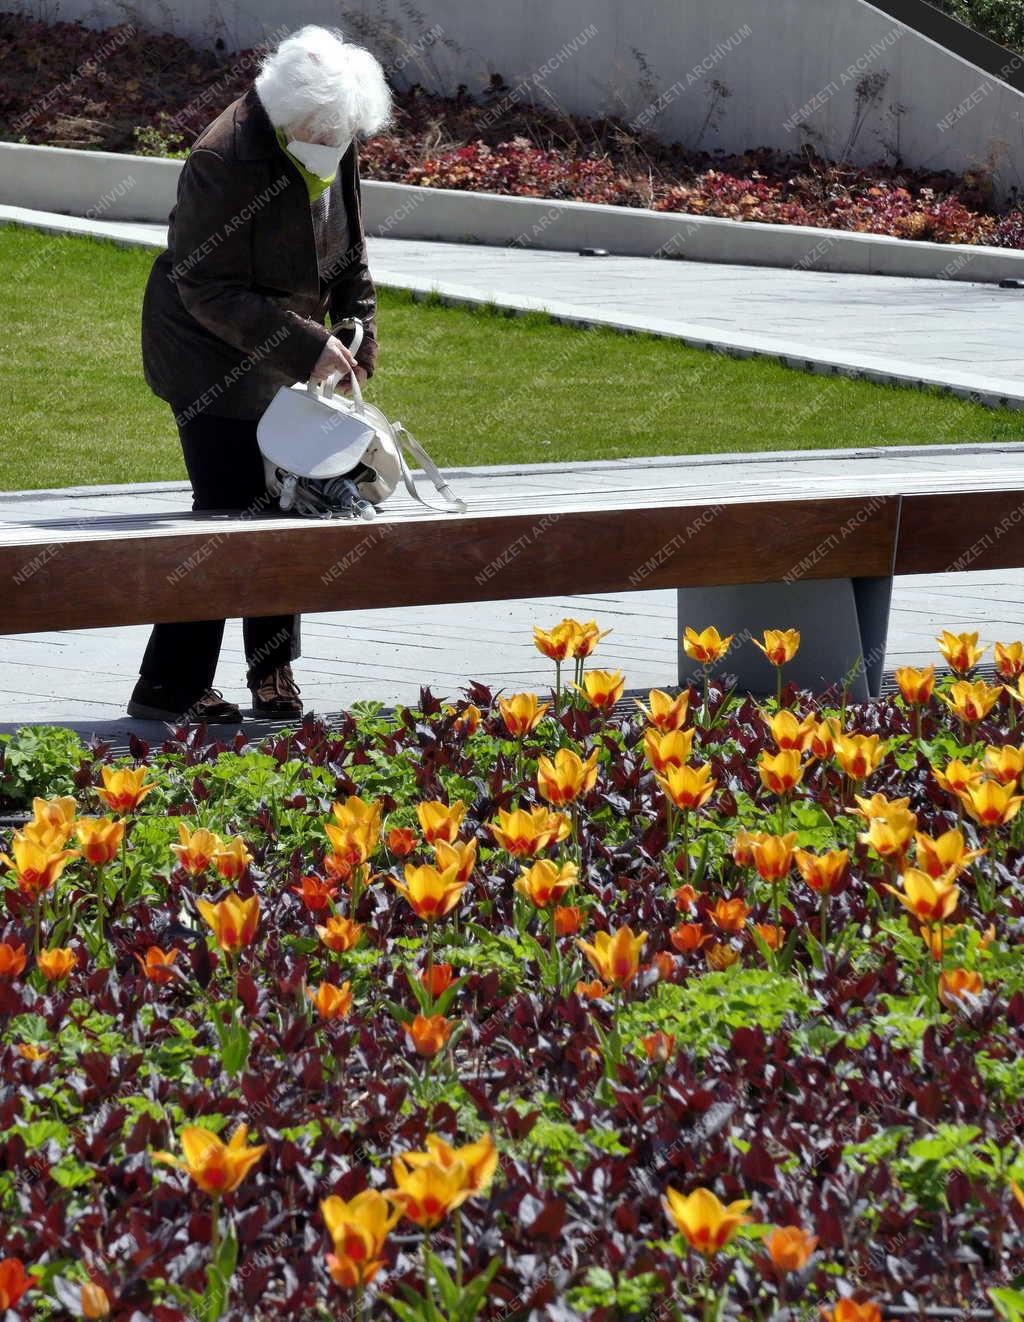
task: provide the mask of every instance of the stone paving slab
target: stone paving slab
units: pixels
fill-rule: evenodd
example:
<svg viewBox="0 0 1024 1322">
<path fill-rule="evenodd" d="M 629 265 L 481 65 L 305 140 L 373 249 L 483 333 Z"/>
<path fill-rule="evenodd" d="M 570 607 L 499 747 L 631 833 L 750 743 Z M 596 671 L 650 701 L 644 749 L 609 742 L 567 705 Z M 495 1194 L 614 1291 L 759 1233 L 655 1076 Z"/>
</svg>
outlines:
<svg viewBox="0 0 1024 1322">
<path fill-rule="evenodd" d="M 379 285 L 437 294 L 454 303 L 492 303 L 515 310 L 544 310 L 566 322 L 661 334 L 703 348 L 779 358 L 799 369 L 911 386 L 933 385 L 988 404 L 1024 408 L 1024 292 L 979 282 L 891 277 L 629 257 L 585 258 L 573 253 L 372 237 L 368 239 L 371 271 Z M 165 242 L 166 226 L 70 217 L 0 205 L 0 221 L 32 226 L 55 234 L 86 234 L 160 249 Z"/>
</svg>

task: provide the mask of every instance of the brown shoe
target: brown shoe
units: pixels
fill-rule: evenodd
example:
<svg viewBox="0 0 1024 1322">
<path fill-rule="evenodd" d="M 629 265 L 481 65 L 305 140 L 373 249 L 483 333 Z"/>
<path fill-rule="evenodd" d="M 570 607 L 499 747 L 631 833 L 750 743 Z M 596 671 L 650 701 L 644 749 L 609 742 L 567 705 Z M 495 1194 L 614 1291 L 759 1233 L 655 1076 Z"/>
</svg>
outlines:
<svg viewBox="0 0 1024 1322">
<path fill-rule="evenodd" d="M 278 717 L 302 716 L 303 710 L 299 689 L 295 682 L 290 665 L 286 664 L 274 670 L 254 684 L 249 684 L 253 699 L 252 707 L 255 714 Z"/>
</svg>

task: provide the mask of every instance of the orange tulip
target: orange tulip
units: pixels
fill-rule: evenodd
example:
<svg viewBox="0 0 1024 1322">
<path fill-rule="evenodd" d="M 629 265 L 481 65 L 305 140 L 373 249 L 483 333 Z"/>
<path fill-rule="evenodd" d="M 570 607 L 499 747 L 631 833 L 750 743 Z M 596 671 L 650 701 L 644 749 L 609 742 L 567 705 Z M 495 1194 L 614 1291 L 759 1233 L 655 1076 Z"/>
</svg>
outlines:
<svg viewBox="0 0 1024 1322">
<path fill-rule="evenodd" d="M 0 946 L 0 978 L 8 978 L 12 979 L 20 975 L 26 966 L 27 958 L 24 944 L 13 945 L 4 941 Z"/>
<path fill-rule="evenodd" d="M 667 1062 L 674 1052 L 676 1039 L 674 1035 L 660 1030 L 640 1038 L 641 1044 L 649 1060 L 663 1063 Z"/>
<path fill-rule="evenodd" d="M 9 1257 L 0 1261 L 0 1312 L 12 1309 L 32 1286 L 32 1279 L 26 1274 L 22 1261 L 16 1257 Z"/>
<path fill-rule="evenodd" d="M 970 786 L 960 793 L 958 797 L 970 816 L 983 827 L 992 828 L 1005 825 L 1017 815 L 1024 800 L 1024 795 L 1013 795 L 1012 788 L 992 781 L 984 781 Z"/>
<path fill-rule="evenodd" d="M 578 938 L 576 944 L 583 952 L 595 971 L 604 981 L 621 988 L 627 985 L 636 975 L 639 965 L 639 953 L 647 938 L 647 931 L 635 936 L 628 925 L 613 933 L 603 931 L 596 933 L 593 944 Z"/>
<path fill-rule="evenodd" d="M 80 847 L 79 852 L 86 861 L 95 866 L 105 865 L 116 857 L 124 836 L 125 824 L 123 820 L 114 821 L 109 818 L 79 818 L 75 824 L 75 833 Z"/>
<path fill-rule="evenodd" d="M 411 1022 L 404 1025 L 404 1030 L 410 1042 L 419 1054 L 428 1057 L 433 1057 L 444 1048 L 455 1026 L 454 1022 L 439 1014 L 427 1016 L 418 1013 Z"/>
<path fill-rule="evenodd" d="M 325 926 L 317 926 L 316 931 L 321 941 L 334 953 L 342 953 L 354 948 L 358 943 L 362 934 L 362 926 L 343 916 L 328 916 Z"/>
<path fill-rule="evenodd" d="M 582 685 L 574 684 L 573 686 L 593 709 L 600 712 L 609 712 L 621 698 L 625 685 L 625 677 L 618 671 L 611 672 L 597 669 L 584 673 Z"/>
<path fill-rule="evenodd" d="M 663 734 L 682 729 L 688 717 L 689 690 L 683 690 L 674 699 L 662 690 L 652 689 L 648 695 L 648 707 L 635 698 L 636 704 L 648 722 L 654 729 Z"/>
<path fill-rule="evenodd" d="M 133 811 L 138 808 L 144 798 L 156 787 L 156 783 L 146 783 L 147 768 L 143 767 L 132 769 L 123 768 L 116 770 L 108 765 L 101 766 L 103 788 L 97 788 L 97 795 L 111 810 L 122 814 Z"/>
<path fill-rule="evenodd" d="M 478 841 L 474 838 L 465 842 L 456 840 L 452 845 L 441 841 L 434 845 L 436 866 L 442 871 L 454 867 L 456 871 L 456 880 L 463 883 L 468 882 L 476 865 Z"/>
<path fill-rule="evenodd" d="M 748 1223 L 751 1219 L 744 1214 L 751 1205 L 750 1200 L 737 1200 L 726 1206 L 709 1190 L 700 1187 L 685 1197 L 670 1186 L 666 1191 L 665 1208 L 672 1220 L 693 1248 L 705 1256 L 713 1256 L 729 1243 L 741 1225 Z"/>
<path fill-rule="evenodd" d="M 266 1150 L 266 1145 L 247 1146 L 248 1126 L 243 1123 L 236 1128 L 227 1144 L 218 1136 L 209 1130 L 195 1126 L 186 1126 L 179 1133 L 184 1156 L 183 1160 L 168 1152 L 153 1152 L 152 1161 L 172 1166 L 187 1173 L 200 1189 L 215 1197 L 234 1191 Z"/>
<path fill-rule="evenodd" d="M 793 749 L 780 751 L 774 756 L 763 750 L 758 759 L 758 771 L 763 786 L 772 793 L 782 795 L 790 792 L 801 782 L 804 772 L 799 752 Z"/>
<path fill-rule="evenodd" d="M 41 950 L 37 962 L 40 970 L 48 981 L 59 982 L 68 976 L 78 963 L 78 958 L 76 952 L 70 948 L 57 947 Z"/>
<path fill-rule="evenodd" d="M 398 857 L 406 857 L 416 848 L 417 838 L 414 831 L 407 827 L 394 827 L 387 834 L 387 848 Z"/>
<path fill-rule="evenodd" d="M 578 881 L 578 869 L 575 863 L 567 862 L 560 864 L 548 859 L 536 860 L 529 868 L 524 868 L 514 883 L 514 889 L 537 908 L 546 908 L 561 899 Z"/>
<path fill-rule="evenodd" d="M 842 1299 L 837 1304 L 834 1310 L 825 1315 L 826 1322 L 883 1322 L 881 1311 L 875 1303 L 857 1303 L 850 1299 Z"/>
<path fill-rule="evenodd" d="M 165 985 L 171 981 L 175 975 L 174 962 L 180 952 L 176 949 L 171 949 L 166 952 L 155 946 L 150 946 L 147 950 L 145 956 L 136 953 L 135 957 L 139 964 L 143 974 L 148 980 L 157 985 Z"/>
<path fill-rule="evenodd" d="M 50 1055 L 49 1049 L 44 1048 L 37 1044 L 16 1044 L 15 1049 L 22 1058 L 34 1063 L 44 1060 Z"/>
<path fill-rule="evenodd" d="M 538 760 L 537 780 L 539 795 L 556 808 L 564 807 L 592 789 L 596 781 L 598 753 L 596 748 L 584 762 L 573 750 L 564 748 L 558 750 L 553 760 L 542 755 Z"/>
<path fill-rule="evenodd" d="M 456 718 L 452 725 L 466 736 L 474 734 L 479 726 L 481 719 L 481 712 L 475 704 L 467 704 L 463 710 Z"/>
<path fill-rule="evenodd" d="M 490 823 L 488 827 L 498 844 L 516 857 L 524 858 L 537 854 L 554 843 L 558 843 L 568 837 L 571 829 L 569 819 L 563 814 L 553 813 L 542 804 L 529 810 L 518 808 L 511 811 L 498 809 L 498 823 Z"/>
<path fill-rule="evenodd" d="M 752 866 L 754 862 L 753 848 L 756 843 L 769 838 L 768 834 L 763 832 L 752 832 L 741 826 L 737 831 L 731 847 L 731 851 L 734 862 L 741 867 Z"/>
<path fill-rule="evenodd" d="M 826 852 L 820 855 L 814 855 L 802 849 L 795 849 L 794 858 L 801 876 L 805 883 L 818 894 L 830 894 L 837 884 L 847 867 L 849 855 L 846 849 Z"/>
<path fill-rule="evenodd" d="M 763 634 L 763 641 L 752 639 L 755 646 L 759 648 L 772 665 L 781 668 L 795 657 L 800 645 L 800 632 L 795 629 L 780 630 L 766 629 Z"/>
<path fill-rule="evenodd" d="M 686 627 L 682 642 L 685 653 L 693 660 L 703 665 L 709 665 L 721 659 L 727 652 L 733 636 L 722 637 L 716 628 L 712 627 L 705 628 L 699 635 L 692 627 Z"/>
<path fill-rule="evenodd" d="M 770 950 L 775 951 L 780 948 L 784 934 L 782 928 L 776 925 L 757 923 L 754 928 L 760 938 Z"/>
<path fill-rule="evenodd" d="M 111 1308 L 109 1297 L 101 1285 L 91 1281 L 81 1284 L 80 1297 L 80 1305 L 83 1318 L 88 1319 L 101 1319 L 109 1316 Z"/>
<path fill-rule="evenodd" d="M 537 696 L 533 694 L 518 694 L 507 700 L 503 698 L 498 698 L 498 706 L 507 731 L 513 738 L 522 738 L 533 730 L 550 707 L 550 703 L 539 703 Z"/>
<path fill-rule="evenodd" d="M 404 871 L 405 884 L 391 877 L 392 883 L 404 897 L 417 916 L 424 921 L 431 922 L 444 916 L 456 905 L 466 885 L 457 879 L 456 869 L 453 865 L 442 872 L 432 865 L 414 866 L 406 863 Z"/>
<path fill-rule="evenodd" d="M 697 810 L 707 802 L 717 786 L 718 781 L 711 777 L 711 764 L 704 764 L 696 768 L 688 765 L 679 767 L 670 766 L 664 776 L 656 775 L 655 779 L 668 799 L 680 810 Z"/>
<path fill-rule="evenodd" d="M 670 767 L 681 767 L 691 758 L 694 735 L 694 730 L 678 730 L 662 733 L 655 729 L 649 729 L 645 731 L 643 740 L 646 759 L 655 772 L 665 776 Z"/>
<path fill-rule="evenodd" d="M 688 953 L 699 949 L 713 939 L 709 934 L 705 934 L 701 925 L 696 923 L 681 923 L 669 932 L 670 940 L 675 949 L 681 953 Z"/>
<path fill-rule="evenodd" d="M 939 649 L 951 669 L 960 675 L 965 675 L 976 666 L 986 648 L 978 646 L 979 632 L 954 635 L 945 629 L 937 640 Z"/>
<path fill-rule="evenodd" d="M 368 1189 L 347 1201 L 333 1195 L 320 1203 L 325 1224 L 331 1237 L 334 1251 L 327 1259 L 329 1273 L 337 1285 L 350 1289 L 370 1283 L 384 1264 L 383 1249 L 388 1234 L 399 1218 L 400 1212 L 390 1206 L 387 1199 L 379 1191 Z"/>
<path fill-rule="evenodd" d="M 425 1230 L 431 1230 L 451 1211 L 465 1200 L 465 1170 L 460 1161 L 450 1167 L 445 1167 L 435 1160 L 411 1167 L 406 1164 L 401 1157 L 394 1157 L 392 1167 L 396 1187 L 386 1191 L 386 1195 L 404 1216 Z"/>
<path fill-rule="evenodd" d="M 728 899 L 719 899 L 714 908 L 709 913 L 710 918 L 716 925 L 724 930 L 736 932 L 742 930 L 751 910 L 739 896 Z"/>
<path fill-rule="evenodd" d="M 430 971 L 424 971 L 420 976 L 420 983 L 434 1000 L 442 995 L 453 982 L 453 970 L 451 965 L 447 963 L 432 964 Z"/>
<path fill-rule="evenodd" d="M 213 861 L 216 871 L 225 881 L 234 882 L 240 880 L 244 875 L 253 856 L 249 851 L 244 840 L 237 836 L 223 843 L 214 850 Z"/>
<path fill-rule="evenodd" d="M 466 812 L 466 804 L 459 800 L 450 805 L 439 801 L 420 802 L 417 806 L 416 811 L 423 837 L 428 844 L 435 844 L 440 841 L 450 844 L 456 840 L 460 827 Z"/>
<path fill-rule="evenodd" d="M 1008 644 L 995 643 L 994 648 L 995 668 L 1001 678 L 1012 680 L 1019 678 L 1024 672 L 1024 642 L 1016 641 Z"/>
<path fill-rule="evenodd" d="M 792 868 L 797 835 L 795 831 L 782 836 L 767 833 L 750 845 L 753 861 L 761 878 L 766 881 L 777 882 L 788 876 Z"/>
<path fill-rule="evenodd" d="M 576 982 L 574 990 L 577 995 L 587 999 L 601 999 L 606 995 L 607 990 L 602 982 L 597 979 L 587 982 L 580 980 Z"/>
<path fill-rule="evenodd" d="M 178 827 L 180 843 L 170 845 L 171 850 L 176 854 L 179 864 L 192 876 L 200 875 L 209 868 L 218 849 L 222 848 L 224 843 L 219 835 L 204 828 L 198 828 L 191 832 L 185 822 L 179 822 Z"/>
<path fill-rule="evenodd" d="M 328 908 L 331 901 L 337 894 L 337 884 L 325 881 L 311 875 L 300 877 L 300 885 L 294 885 L 289 889 L 301 899 L 304 906 L 311 912 L 320 912 Z"/>
<path fill-rule="evenodd" d="M 979 973 L 962 968 L 948 970 L 942 973 L 939 980 L 938 995 L 941 1002 L 950 1010 L 957 1009 L 965 993 L 977 998 L 983 993 L 984 983 Z"/>
<path fill-rule="evenodd" d="M 886 755 L 886 748 L 878 735 L 844 734 L 835 737 L 833 754 L 842 771 L 853 780 L 865 779 L 875 771 Z"/>
<path fill-rule="evenodd" d="M 697 898 L 697 893 L 694 887 L 687 882 L 677 888 L 673 893 L 674 906 L 681 912 L 690 912 L 694 909 Z"/>
<path fill-rule="evenodd" d="M 580 908 L 576 906 L 556 906 L 554 913 L 554 925 L 556 936 L 562 937 L 574 934 L 580 927 L 582 916 Z"/>
<path fill-rule="evenodd" d="M 766 1245 L 774 1266 L 780 1274 L 802 1270 L 811 1258 L 818 1243 L 818 1237 L 813 1235 L 797 1226 L 776 1227 L 768 1237 Z"/>
<path fill-rule="evenodd" d="M 356 869 L 364 865 L 375 847 L 372 824 L 364 822 L 350 822 L 340 825 L 335 822 L 326 822 L 323 828 L 330 845 L 330 851 L 324 856 L 323 867 L 332 876 L 343 882 L 348 882 Z"/>
<path fill-rule="evenodd" d="M 959 898 L 959 888 L 946 879 L 933 879 L 921 870 L 910 868 L 901 877 L 902 892 L 886 883 L 885 888 L 891 893 L 916 917 L 923 923 L 941 922 L 952 915 L 957 906 Z"/>
<path fill-rule="evenodd" d="M 339 986 L 328 983 L 321 983 L 315 993 L 311 988 L 306 988 L 306 994 L 322 1019 L 330 1021 L 347 1017 L 351 1011 L 353 1000 L 350 981 L 346 981 Z"/>
<path fill-rule="evenodd" d="M 202 898 L 197 901 L 197 907 L 201 915 L 211 929 L 219 948 L 226 953 L 235 954 L 254 941 L 258 925 L 260 909 L 258 898 L 254 896 L 244 900 L 232 891 L 224 899 L 214 904 Z"/>
<path fill-rule="evenodd" d="M 934 692 L 935 676 L 935 665 L 930 665 L 922 670 L 911 667 L 900 667 L 893 674 L 904 702 L 909 706 L 924 706 L 929 702 Z"/>
</svg>

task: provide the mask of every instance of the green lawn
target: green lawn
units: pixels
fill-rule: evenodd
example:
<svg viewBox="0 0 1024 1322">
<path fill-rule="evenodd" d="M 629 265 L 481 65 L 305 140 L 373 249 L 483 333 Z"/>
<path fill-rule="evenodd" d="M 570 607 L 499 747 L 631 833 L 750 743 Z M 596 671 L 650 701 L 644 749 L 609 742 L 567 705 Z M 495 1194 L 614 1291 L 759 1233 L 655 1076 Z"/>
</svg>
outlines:
<svg viewBox="0 0 1024 1322">
<path fill-rule="evenodd" d="M 537 314 L 507 318 L 492 311 L 453 309 L 387 290 L 380 293 L 380 366 L 367 395 L 391 416 L 401 418 L 443 464 L 458 465 L 686 453 L 1020 439 L 1023 419 L 1011 411 L 993 411 L 938 394 L 807 375 L 766 360 L 737 360 L 663 339 L 560 326 Z M 150 394 L 141 376 L 138 312 L 153 252 L 0 226 L 0 363 L 0 484 L 5 489 L 182 478 L 184 471 L 170 409 Z"/>
</svg>

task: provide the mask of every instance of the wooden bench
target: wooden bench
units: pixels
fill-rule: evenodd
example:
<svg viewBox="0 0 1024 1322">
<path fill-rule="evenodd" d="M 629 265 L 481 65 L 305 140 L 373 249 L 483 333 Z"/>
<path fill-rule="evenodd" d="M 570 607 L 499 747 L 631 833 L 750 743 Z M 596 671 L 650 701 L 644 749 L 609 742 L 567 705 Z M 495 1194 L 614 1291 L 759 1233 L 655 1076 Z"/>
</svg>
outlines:
<svg viewBox="0 0 1024 1322">
<path fill-rule="evenodd" d="M 774 672 L 749 640 L 765 627 L 800 628 L 802 649 L 785 676 L 815 689 L 844 681 L 855 698 L 878 694 L 882 673 L 892 576 L 1024 567 L 1024 444 L 662 458 L 465 470 L 448 474 L 470 509 L 462 517 L 429 513 L 399 494 L 370 523 L 306 521 L 267 513 L 250 517 L 190 512 L 184 489 L 138 488 L 129 514 L 107 488 L 62 499 L 65 493 L 8 493 L 0 498 L 0 601 L 5 634 L 186 619 L 483 601 L 536 596 L 676 588 L 680 627 L 713 625 L 738 637 L 723 669 L 750 692 L 774 692 Z M 694 678 L 694 666 L 680 651 L 679 682 Z"/>
</svg>

